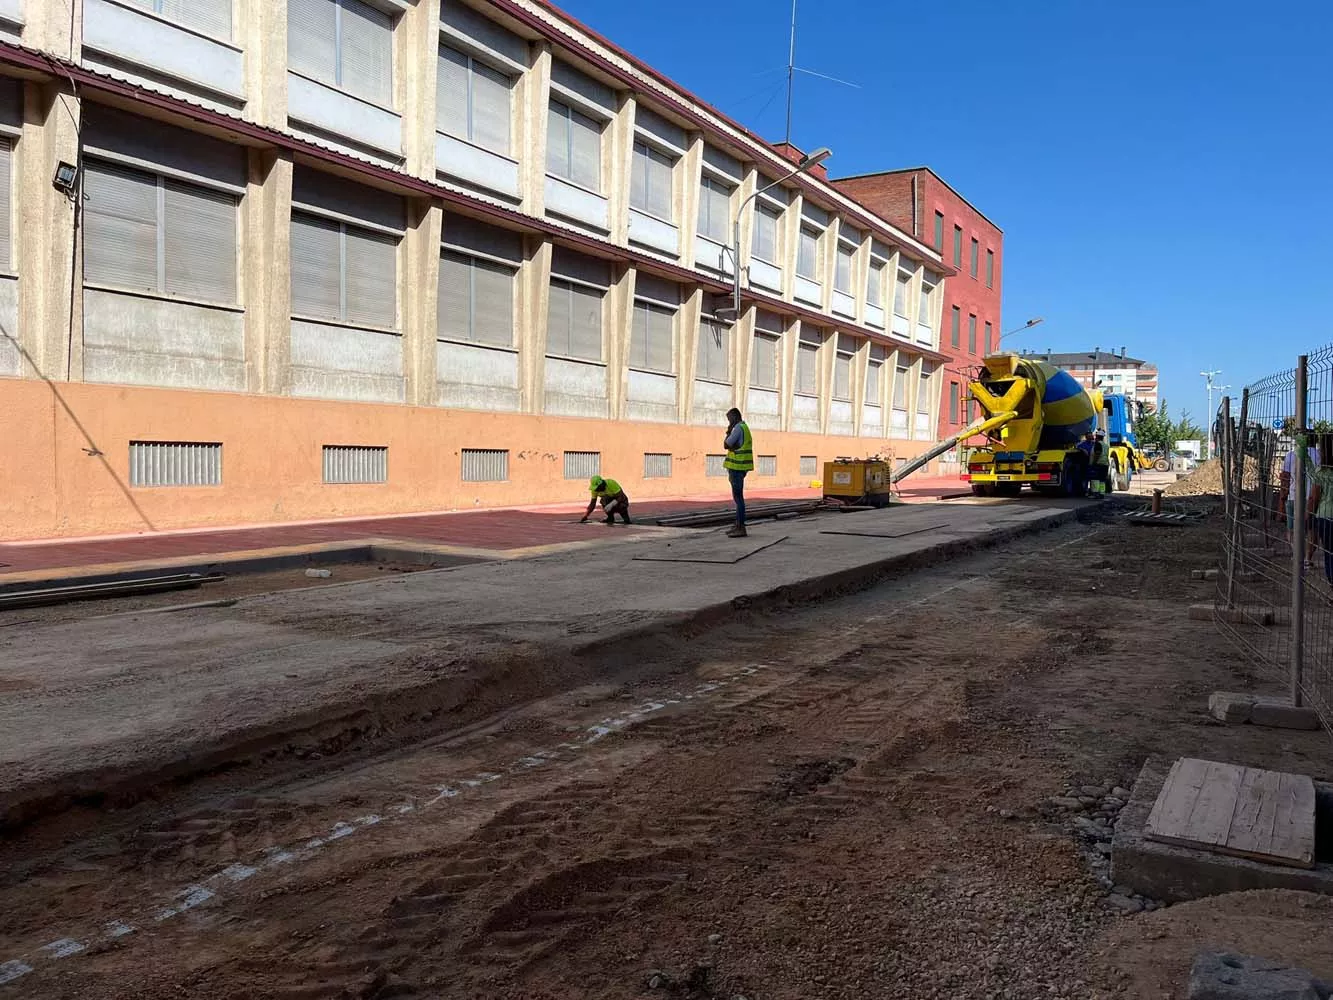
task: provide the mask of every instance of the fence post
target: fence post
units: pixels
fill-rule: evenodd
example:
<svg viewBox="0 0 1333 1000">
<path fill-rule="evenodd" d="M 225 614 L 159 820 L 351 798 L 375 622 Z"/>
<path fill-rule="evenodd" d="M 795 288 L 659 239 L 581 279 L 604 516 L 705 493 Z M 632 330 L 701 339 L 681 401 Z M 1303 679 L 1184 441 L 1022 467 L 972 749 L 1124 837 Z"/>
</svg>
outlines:
<svg viewBox="0 0 1333 1000">
<path fill-rule="evenodd" d="M 1221 453 L 1220 460 L 1224 475 L 1224 485 L 1228 523 L 1228 537 L 1226 565 L 1224 570 L 1226 578 L 1226 607 L 1234 607 L 1236 577 L 1239 567 L 1239 554 L 1243 539 L 1241 520 L 1243 489 L 1243 446 L 1237 448 L 1237 434 L 1231 417 L 1230 397 L 1224 397 L 1222 403 Z M 1247 408 L 1248 388 L 1242 406 L 1242 426 Z"/>
<path fill-rule="evenodd" d="M 1293 476 L 1292 589 L 1291 697 L 1293 706 L 1299 707 L 1303 704 L 1302 691 L 1303 674 L 1305 582 L 1304 563 L 1306 539 L 1308 456 L 1308 356 L 1302 354 L 1298 360 L 1295 389 L 1296 401 L 1294 434 L 1296 451 Z"/>
</svg>

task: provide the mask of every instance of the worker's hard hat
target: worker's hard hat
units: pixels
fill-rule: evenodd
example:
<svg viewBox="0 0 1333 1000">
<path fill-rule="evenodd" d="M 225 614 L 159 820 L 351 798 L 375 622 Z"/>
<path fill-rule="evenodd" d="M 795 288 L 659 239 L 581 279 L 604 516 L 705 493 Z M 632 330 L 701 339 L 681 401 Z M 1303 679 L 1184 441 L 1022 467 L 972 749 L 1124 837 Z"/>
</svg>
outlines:
<svg viewBox="0 0 1333 1000">
<path fill-rule="evenodd" d="M 601 476 L 593 476 L 590 480 L 590 488 L 597 489 L 603 486 L 605 481 Z"/>
</svg>

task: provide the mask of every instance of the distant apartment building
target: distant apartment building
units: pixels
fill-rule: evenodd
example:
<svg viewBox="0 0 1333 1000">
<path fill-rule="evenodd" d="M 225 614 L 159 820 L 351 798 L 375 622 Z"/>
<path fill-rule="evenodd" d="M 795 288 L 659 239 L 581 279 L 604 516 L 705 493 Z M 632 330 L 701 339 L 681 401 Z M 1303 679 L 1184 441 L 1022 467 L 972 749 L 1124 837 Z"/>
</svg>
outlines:
<svg viewBox="0 0 1333 1000">
<path fill-rule="evenodd" d="M 1090 352 L 1069 352 L 1026 353 L 1025 355 L 1067 371 L 1084 386 L 1090 388 L 1100 387 L 1104 392 L 1121 394 L 1152 409 L 1158 406 L 1158 371 L 1155 365 L 1127 355 L 1127 348 L 1122 347 L 1119 351 L 1102 351 L 1099 347 Z"/>
<path fill-rule="evenodd" d="M 613 475 L 637 497 L 726 490 L 721 441 L 726 409 L 740 406 L 756 433 L 755 488 L 809 482 L 825 459 L 844 454 L 914 455 L 935 439 L 946 373 L 951 273 L 940 244 L 815 171 L 770 187 L 800 154 L 767 143 L 550 5 L 536 0 L 0 0 L 0 410 L 5 416 L 0 538 L 83 534 L 544 502 L 580 497 L 590 473 Z M 999 286 L 998 239 L 959 252 L 970 283 Z M 744 285 L 740 315 L 728 309 L 736 267 Z M 999 310 L 977 316 L 976 355 Z"/>
<path fill-rule="evenodd" d="M 966 389 L 985 354 L 997 349 L 1001 334 L 1003 231 L 928 167 L 915 167 L 834 180 L 838 188 L 936 250 L 958 273 L 945 284 L 941 313 L 940 352 L 947 356 L 941 388 L 940 437 L 961 429 L 974 417 Z"/>
</svg>

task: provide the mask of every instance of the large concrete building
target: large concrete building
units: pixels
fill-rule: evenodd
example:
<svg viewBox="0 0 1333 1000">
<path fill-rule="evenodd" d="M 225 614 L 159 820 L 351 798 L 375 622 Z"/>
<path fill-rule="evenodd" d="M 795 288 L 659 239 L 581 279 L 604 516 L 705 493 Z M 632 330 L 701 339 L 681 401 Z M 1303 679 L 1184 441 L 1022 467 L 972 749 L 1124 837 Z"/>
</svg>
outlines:
<svg viewBox="0 0 1333 1000">
<path fill-rule="evenodd" d="M 1003 231 L 931 169 L 925 166 L 888 171 L 836 180 L 835 186 L 937 251 L 958 273 L 945 284 L 941 306 L 942 325 L 939 351 L 946 356 L 940 399 L 940 436 L 960 430 L 976 415 L 967 388 L 986 353 L 996 349 L 1002 334 Z"/>
<path fill-rule="evenodd" d="M 1104 392 L 1121 394 L 1152 409 L 1158 406 L 1158 368 L 1147 361 L 1127 356 L 1127 348 L 1122 347 L 1117 351 L 1102 351 L 1099 346 L 1088 352 L 1027 352 L 1026 356 L 1040 360 L 1067 371 L 1086 388 L 1101 388 Z"/>
<path fill-rule="evenodd" d="M 747 197 L 790 170 L 795 150 L 773 147 L 557 10 L 524 0 L 0 0 L 0 465 L 5 471 L 0 538 L 39 537 L 541 502 L 579 496 L 589 472 L 614 475 L 639 497 L 719 489 L 723 412 L 739 405 L 756 431 L 756 486 L 807 483 L 825 459 L 844 454 L 914 455 L 935 438 L 945 357 L 939 345 L 947 265 L 936 247 L 829 183 L 821 173 L 796 177 L 758 197 L 741 219 L 742 312 L 729 317 L 732 224 Z"/>
</svg>

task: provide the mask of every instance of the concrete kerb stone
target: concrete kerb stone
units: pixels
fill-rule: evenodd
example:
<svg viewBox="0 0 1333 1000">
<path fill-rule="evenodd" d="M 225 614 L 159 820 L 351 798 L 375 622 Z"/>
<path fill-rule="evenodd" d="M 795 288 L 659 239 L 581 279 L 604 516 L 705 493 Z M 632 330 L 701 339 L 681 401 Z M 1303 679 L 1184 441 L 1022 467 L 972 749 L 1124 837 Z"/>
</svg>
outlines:
<svg viewBox="0 0 1333 1000">
<path fill-rule="evenodd" d="M 1275 615 L 1273 609 L 1253 606 L 1239 606 L 1228 608 L 1221 608 L 1211 604 L 1194 604 L 1189 607 L 1188 616 L 1190 620 L 1201 621 L 1213 621 L 1218 618 L 1233 624 L 1249 624 L 1262 627 L 1274 625 Z"/>
<path fill-rule="evenodd" d="M 1230 692 L 1214 692 L 1209 699 L 1209 712 L 1215 718 L 1226 723 L 1251 723 L 1260 727 L 1312 731 L 1321 729 L 1321 722 L 1315 710 L 1307 706 L 1294 706 L 1289 699 Z"/>
<path fill-rule="evenodd" d="M 365 731 L 370 716 L 380 725 L 392 724 L 392 706 L 402 706 L 405 719 L 439 707 L 449 688 L 433 682 L 375 694 L 370 704 L 364 695 L 296 712 L 286 718 L 274 718 L 172 751 L 170 760 L 145 760 L 126 766 L 85 768 L 33 786 L 18 786 L 0 795 L 0 831 L 58 812 L 77 800 L 129 802 L 166 783 L 186 780 L 221 766 L 253 758 L 286 746 L 336 738 L 339 734 Z M 1069 508 L 962 537 L 954 537 L 916 551 L 873 560 L 851 568 L 813 576 L 804 580 L 657 617 L 653 622 L 613 629 L 566 650 L 575 657 L 592 655 L 617 646 L 662 636 L 710 628 L 732 619 L 739 613 L 775 609 L 792 603 L 811 602 L 866 588 L 892 575 L 920 569 L 959 555 L 977 551 L 1077 521 L 1079 508 Z"/>
<path fill-rule="evenodd" d="M 1204 952 L 1197 955 L 1191 969 L 1188 987 L 1188 1000 L 1328 1000 L 1331 986 L 1319 980 L 1306 970 L 1284 966 L 1258 957 L 1216 952 Z"/>
<path fill-rule="evenodd" d="M 1314 868 L 1308 870 L 1264 863 L 1244 858 L 1161 843 L 1147 839 L 1144 833 L 1150 812 L 1166 780 L 1171 761 L 1154 756 L 1145 762 L 1127 803 L 1118 818 L 1112 843 L 1112 878 L 1140 895 L 1173 903 L 1227 893 L 1264 889 L 1285 889 L 1333 895 L 1333 864 L 1317 860 Z M 1318 817 L 1333 815 L 1333 784 L 1315 781 Z"/>
</svg>

